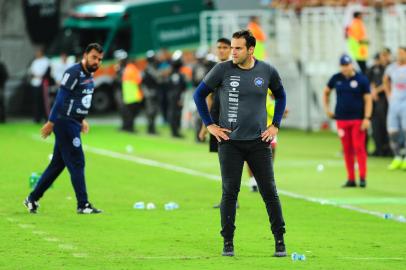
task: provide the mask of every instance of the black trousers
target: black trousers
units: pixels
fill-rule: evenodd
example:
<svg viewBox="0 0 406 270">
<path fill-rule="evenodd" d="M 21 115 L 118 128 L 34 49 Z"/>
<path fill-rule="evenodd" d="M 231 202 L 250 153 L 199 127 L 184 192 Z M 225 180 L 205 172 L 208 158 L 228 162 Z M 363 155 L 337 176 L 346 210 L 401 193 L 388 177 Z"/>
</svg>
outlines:
<svg viewBox="0 0 406 270">
<path fill-rule="evenodd" d="M 180 94 L 177 93 L 173 91 L 168 93 L 168 118 L 171 129 L 172 136 L 176 136 L 180 135 L 181 120 L 182 112 L 183 107 L 181 103 Z"/>
<path fill-rule="evenodd" d="M 39 123 L 42 121 L 47 120 L 47 114 L 45 108 L 44 93 L 44 89 L 42 85 L 38 87 L 31 86 L 33 98 L 33 113 L 34 119 L 33 119 L 35 123 Z"/>
<path fill-rule="evenodd" d="M 4 87 L 3 89 L 0 85 L 0 123 L 4 123 L 6 120 L 6 115 L 5 104 L 4 91 Z"/>
<path fill-rule="evenodd" d="M 156 133 L 155 121 L 159 111 L 159 101 L 158 96 L 152 96 L 150 97 L 145 97 L 145 113 L 147 118 L 148 124 L 148 133 L 152 133 L 150 134 Z"/>
<path fill-rule="evenodd" d="M 136 116 L 137 117 L 140 112 L 142 108 L 142 104 L 140 103 L 133 103 L 129 104 L 124 104 L 122 110 L 122 130 L 126 131 L 133 132 L 135 131 L 134 124 Z"/>
<path fill-rule="evenodd" d="M 367 68 L 366 61 L 364 60 L 357 60 L 358 66 L 359 64 L 360 69 L 363 74 L 366 74 L 367 70 Z"/>
<path fill-rule="evenodd" d="M 232 240 L 234 236 L 235 226 L 236 205 L 238 194 L 240 190 L 241 180 L 244 162 L 246 161 L 253 173 L 258 185 L 259 190 L 265 204 L 271 226 L 271 230 L 275 237 L 279 237 L 285 233 L 285 223 L 283 218 L 281 206 L 275 183 L 273 170 L 271 150 L 268 143 L 264 142 L 260 139 L 249 141 L 236 141 L 230 140 L 219 143 L 219 160 L 221 169 L 222 181 L 221 219 L 221 225 L 222 227 L 221 234 L 225 240 Z"/>
<path fill-rule="evenodd" d="M 383 156 L 390 155 L 391 151 L 389 143 L 389 136 L 387 130 L 387 123 L 386 125 L 387 120 L 388 104 L 386 97 L 382 96 L 379 96 L 378 100 L 373 102 L 372 126 L 372 135 L 374 140 L 375 146 L 375 154 L 379 156 Z"/>
</svg>

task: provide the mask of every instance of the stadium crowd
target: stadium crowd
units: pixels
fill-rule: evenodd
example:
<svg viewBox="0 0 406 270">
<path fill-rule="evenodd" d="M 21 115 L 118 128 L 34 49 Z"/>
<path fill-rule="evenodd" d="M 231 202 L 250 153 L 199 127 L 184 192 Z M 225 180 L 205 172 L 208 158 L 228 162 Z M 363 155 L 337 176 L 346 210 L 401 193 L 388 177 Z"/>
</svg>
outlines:
<svg viewBox="0 0 406 270">
<path fill-rule="evenodd" d="M 278 8 L 285 9 L 289 8 L 296 9 L 300 9 L 306 7 L 316 7 L 325 6 L 340 7 L 344 7 L 353 4 L 360 4 L 364 6 L 370 6 L 379 8 L 383 7 L 387 7 L 396 4 L 405 4 L 406 2 L 405 0 L 273 0 L 268 4 L 272 8 Z"/>
</svg>

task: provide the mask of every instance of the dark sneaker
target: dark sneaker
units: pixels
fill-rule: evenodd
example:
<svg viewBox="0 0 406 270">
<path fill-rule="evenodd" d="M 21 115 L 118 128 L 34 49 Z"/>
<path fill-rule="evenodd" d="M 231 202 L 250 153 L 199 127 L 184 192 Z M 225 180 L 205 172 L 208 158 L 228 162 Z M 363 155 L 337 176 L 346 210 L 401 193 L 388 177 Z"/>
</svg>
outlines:
<svg viewBox="0 0 406 270">
<path fill-rule="evenodd" d="M 356 187 L 356 185 L 355 181 L 349 181 L 349 180 L 341 187 L 345 188 L 350 187 Z"/>
<path fill-rule="evenodd" d="M 176 133 L 172 135 L 172 137 L 181 139 L 185 137 L 183 136 L 185 135 Z"/>
<path fill-rule="evenodd" d="M 365 188 L 366 186 L 366 180 L 362 180 L 361 178 L 359 186 L 362 188 Z"/>
<path fill-rule="evenodd" d="M 287 256 L 286 248 L 283 240 L 276 240 L 275 243 L 275 250 L 274 257 L 283 257 Z"/>
<path fill-rule="evenodd" d="M 89 203 L 87 203 L 82 207 L 78 207 L 77 209 L 77 213 L 80 214 L 97 214 L 102 212 L 102 211 L 94 207 Z"/>
<path fill-rule="evenodd" d="M 29 213 L 36 214 L 37 212 L 38 207 L 39 209 L 39 203 L 36 201 L 32 201 L 27 197 L 24 201 L 23 203 L 29 212 Z"/>
<path fill-rule="evenodd" d="M 222 256 L 230 256 L 230 257 L 234 256 L 234 250 L 233 241 L 224 241 L 224 245 L 223 249 Z"/>
</svg>

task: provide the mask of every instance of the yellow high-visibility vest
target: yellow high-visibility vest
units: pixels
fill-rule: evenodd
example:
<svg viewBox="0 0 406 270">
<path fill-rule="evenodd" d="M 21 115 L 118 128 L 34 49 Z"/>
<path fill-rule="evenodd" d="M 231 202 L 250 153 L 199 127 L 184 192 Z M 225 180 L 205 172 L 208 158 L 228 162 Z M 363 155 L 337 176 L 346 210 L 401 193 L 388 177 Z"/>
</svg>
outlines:
<svg viewBox="0 0 406 270">
<path fill-rule="evenodd" d="M 268 91 L 266 102 L 267 120 L 267 126 L 270 126 L 272 123 L 274 115 L 275 107 L 275 101 L 272 97 L 272 92 L 269 88 Z"/>
<path fill-rule="evenodd" d="M 355 17 L 348 28 L 347 33 L 348 37 L 347 42 L 347 46 L 350 54 L 353 59 L 358 60 L 364 61 L 368 59 L 368 46 L 367 39 L 366 28 L 362 20 Z"/>
<path fill-rule="evenodd" d="M 122 80 L 122 88 L 123 100 L 124 104 L 128 104 L 137 103 L 141 102 L 143 99 L 143 93 L 140 87 L 140 86 L 142 79 L 141 74 L 137 67 L 133 63 L 129 63 L 125 68 L 123 73 Z"/>
</svg>

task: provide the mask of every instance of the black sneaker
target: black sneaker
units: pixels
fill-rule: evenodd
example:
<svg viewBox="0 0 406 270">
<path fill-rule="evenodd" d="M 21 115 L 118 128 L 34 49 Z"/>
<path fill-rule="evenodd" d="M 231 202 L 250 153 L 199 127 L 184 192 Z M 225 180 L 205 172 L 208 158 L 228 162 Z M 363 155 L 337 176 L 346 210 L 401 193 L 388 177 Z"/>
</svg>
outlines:
<svg viewBox="0 0 406 270">
<path fill-rule="evenodd" d="M 38 209 L 40 205 L 39 204 L 37 201 L 31 201 L 28 196 L 24 201 L 23 203 L 29 212 L 30 213 L 35 214 L 37 213 L 37 209 Z"/>
<path fill-rule="evenodd" d="M 230 256 L 230 257 L 234 256 L 234 250 L 233 241 L 224 241 L 224 245 L 223 249 L 222 256 Z"/>
<path fill-rule="evenodd" d="M 77 209 L 77 213 L 80 214 L 97 214 L 102 212 L 102 211 L 94 207 L 89 203 L 87 203 L 82 207 L 78 207 Z"/>
<path fill-rule="evenodd" d="M 180 139 L 184 138 L 184 135 L 183 134 L 175 133 L 176 134 L 172 134 L 172 137 Z"/>
<path fill-rule="evenodd" d="M 357 186 L 355 182 L 356 181 L 348 181 L 350 180 L 346 181 L 344 185 L 342 186 L 343 188 L 352 187 L 356 187 Z"/>
<path fill-rule="evenodd" d="M 359 186 L 362 188 L 365 188 L 366 186 L 366 180 L 365 179 L 361 179 L 360 182 Z"/>
<path fill-rule="evenodd" d="M 275 250 L 274 257 L 285 257 L 287 256 L 286 247 L 283 240 L 276 240 L 275 243 Z"/>
</svg>

